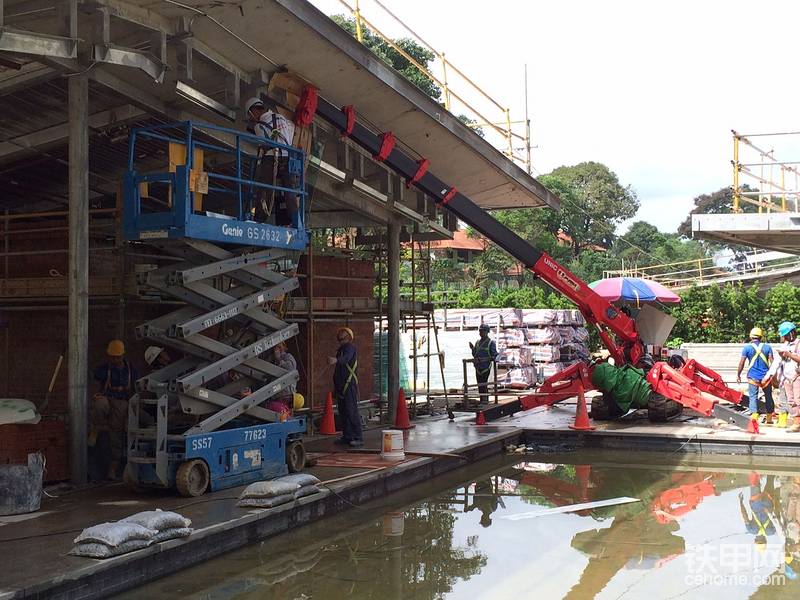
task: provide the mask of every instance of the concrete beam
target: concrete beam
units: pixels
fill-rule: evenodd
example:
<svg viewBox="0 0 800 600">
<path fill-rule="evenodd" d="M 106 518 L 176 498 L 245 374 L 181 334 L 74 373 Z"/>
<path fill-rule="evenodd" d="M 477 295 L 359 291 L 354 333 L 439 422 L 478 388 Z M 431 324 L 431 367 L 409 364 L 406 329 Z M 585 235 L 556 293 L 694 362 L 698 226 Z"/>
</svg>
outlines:
<svg viewBox="0 0 800 600">
<path fill-rule="evenodd" d="M 31 152 L 35 152 L 42 147 L 55 145 L 67 140 L 69 136 L 69 122 L 50 127 L 0 143 L 0 162 L 14 160 Z M 117 108 L 95 113 L 88 118 L 88 128 L 95 130 L 101 130 L 108 127 L 126 123 L 146 115 L 145 111 L 131 105 L 124 105 Z"/>
<path fill-rule="evenodd" d="M 692 233 L 694 238 L 706 239 L 729 244 L 738 244 L 757 247 L 794 254 L 800 254 L 800 213 L 764 213 L 760 214 L 710 214 L 692 215 Z"/>
<path fill-rule="evenodd" d="M 36 63 L 28 63 L 16 71 L 8 73 L 5 77 L 0 78 L 0 97 L 33 87 L 39 84 L 59 77 L 60 73 L 55 69 Z"/>
<path fill-rule="evenodd" d="M 89 190 L 88 105 L 89 101 L 88 78 L 84 75 L 77 75 L 69 79 L 69 189 L 68 316 L 68 374 L 69 379 L 68 396 L 70 443 L 70 470 L 72 482 L 79 485 L 87 482 L 87 453 L 88 351 L 88 309 L 89 287 L 88 283 L 89 263 Z"/>
</svg>

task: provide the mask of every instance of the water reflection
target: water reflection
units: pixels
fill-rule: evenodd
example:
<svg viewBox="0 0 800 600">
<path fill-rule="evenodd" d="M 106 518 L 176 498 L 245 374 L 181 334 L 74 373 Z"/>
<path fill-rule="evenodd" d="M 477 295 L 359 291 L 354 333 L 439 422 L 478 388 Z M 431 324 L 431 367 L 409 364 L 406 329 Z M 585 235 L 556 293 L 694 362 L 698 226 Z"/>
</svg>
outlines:
<svg viewBox="0 0 800 600">
<path fill-rule="evenodd" d="M 229 598 L 294 599 L 385 598 L 431 600 L 442 598 L 634 598 L 645 597 L 762 598 L 797 597 L 800 568 L 800 477 L 786 473 L 765 474 L 734 469 L 714 471 L 652 464 L 556 464 L 527 461 L 501 467 L 441 491 L 432 491 L 435 481 L 406 504 L 356 508 L 338 517 L 250 547 L 135 591 L 128 597 L 225 599 Z M 599 507 L 591 503 L 632 497 L 639 501 Z"/>
</svg>

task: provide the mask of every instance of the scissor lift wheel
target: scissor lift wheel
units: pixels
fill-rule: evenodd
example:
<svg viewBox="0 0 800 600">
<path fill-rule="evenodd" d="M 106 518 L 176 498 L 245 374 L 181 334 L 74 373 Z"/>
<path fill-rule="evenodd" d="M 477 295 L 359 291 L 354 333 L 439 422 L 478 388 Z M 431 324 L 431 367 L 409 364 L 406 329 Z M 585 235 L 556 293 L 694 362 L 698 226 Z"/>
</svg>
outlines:
<svg viewBox="0 0 800 600">
<path fill-rule="evenodd" d="M 288 442 L 286 449 L 286 461 L 289 472 L 292 473 L 300 472 L 304 469 L 306 462 L 306 453 L 301 439 Z"/>
<path fill-rule="evenodd" d="M 179 467 L 176 476 L 176 487 L 181 496 L 188 497 L 197 497 L 204 494 L 209 484 L 210 476 L 208 467 L 203 460 L 196 459 L 182 463 Z"/>
</svg>

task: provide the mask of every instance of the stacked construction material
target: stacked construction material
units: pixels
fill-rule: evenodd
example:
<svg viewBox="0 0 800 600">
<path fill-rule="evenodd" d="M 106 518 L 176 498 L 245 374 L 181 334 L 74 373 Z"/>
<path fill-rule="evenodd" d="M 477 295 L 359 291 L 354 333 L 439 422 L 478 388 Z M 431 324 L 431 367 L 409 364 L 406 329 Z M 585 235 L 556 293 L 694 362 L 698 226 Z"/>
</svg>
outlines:
<svg viewBox="0 0 800 600">
<path fill-rule="evenodd" d="M 137 513 L 120 521 L 104 523 L 84 529 L 74 541 L 75 545 L 70 554 L 78 556 L 97 558 L 107 558 L 144 548 L 156 543 L 192 535 L 191 521 L 175 512 L 156 510 Z"/>
<path fill-rule="evenodd" d="M 508 368 L 507 372 L 498 378 L 498 382 L 513 388 L 523 388 L 532 386 L 539 380 L 546 378 L 581 360 L 588 360 L 588 332 L 585 327 L 585 322 L 579 311 L 563 309 L 523 309 L 518 311 L 520 325 L 516 327 L 498 329 L 496 339 L 498 351 L 498 366 Z"/>
<path fill-rule="evenodd" d="M 320 480 L 311 474 L 299 473 L 268 481 L 261 481 L 250 484 L 241 494 L 237 505 L 241 507 L 270 508 L 287 503 L 305 496 L 318 493 Z"/>
</svg>

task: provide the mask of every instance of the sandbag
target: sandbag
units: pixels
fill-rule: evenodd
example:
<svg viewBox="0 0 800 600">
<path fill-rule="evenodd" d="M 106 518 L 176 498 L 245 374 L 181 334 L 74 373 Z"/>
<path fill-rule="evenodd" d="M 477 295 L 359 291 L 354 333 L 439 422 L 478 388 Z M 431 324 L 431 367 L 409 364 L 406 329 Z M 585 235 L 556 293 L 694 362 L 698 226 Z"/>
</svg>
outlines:
<svg viewBox="0 0 800 600">
<path fill-rule="evenodd" d="M 101 559 L 116 556 L 148 547 L 152 542 L 152 540 L 140 540 L 134 539 L 120 544 L 114 547 L 101 543 L 89 542 L 91 543 L 82 543 L 77 545 L 71 550 L 69 554 L 76 556 L 95 558 Z"/>
<path fill-rule="evenodd" d="M 320 491 L 316 483 L 311 485 L 307 485 L 302 487 L 296 491 L 294 495 L 295 499 L 297 499 L 305 496 L 312 495 Z"/>
<path fill-rule="evenodd" d="M 316 485 L 320 483 L 320 480 L 315 476 L 308 473 L 297 473 L 282 477 L 276 480 L 282 482 L 293 483 L 302 486 Z"/>
<path fill-rule="evenodd" d="M 160 532 L 164 530 L 178 528 L 187 528 L 191 526 L 191 520 L 171 511 L 164 511 L 157 509 L 152 511 L 146 511 L 140 512 L 120 520 L 119 523 L 134 523 L 153 530 Z"/>
<path fill-rule="evenodd" d="M 150 541 L 158 532 L 155 530 L 144 527 L 135 523 L 112 522 L 101 524 L 84 529 L 80 535 L 74 539 L 74 544 L 97 543 L 112 547 L 117 547 L 127 542 L 134 540 L 139 540 Z"/>
<path fill-rule="evenodd" d="M 256 498 L 271 498 L 286 495 L 292 496 L 300 487 L 299 483 L 290 482 L 286 482 L 278 480 L 262 481 L 251 483 L 240 495 L 240 500 Z"/>
<path fill-rule="evenodd" d="M 237 506 L 242 507 L 271 508 L 294 500 L 295 498 L 294 492 L 287 494 L 283 494 L 278 496 L 268 497 L 256 497 L 242 498 L 238 501 Z M 298 485 L 296 489 L 300 489 Z"/>
<path fill-rule="evenodd" d="M 158 543 L 172 539 L 187 537 L 191 535 L 194 530 L 188 527 L 175 527 L 162 530 L 153 537 L 153 543 Z"/>
</svg>

